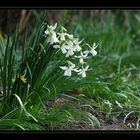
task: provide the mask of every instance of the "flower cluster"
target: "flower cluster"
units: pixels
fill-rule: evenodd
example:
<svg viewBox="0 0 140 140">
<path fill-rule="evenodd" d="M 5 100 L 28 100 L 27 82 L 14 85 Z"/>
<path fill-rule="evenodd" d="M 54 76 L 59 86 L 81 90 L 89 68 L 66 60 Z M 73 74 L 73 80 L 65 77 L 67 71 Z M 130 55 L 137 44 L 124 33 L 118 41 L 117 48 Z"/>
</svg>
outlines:
<svg viewBox="0 0 140 140">
<path fill-rule="evenodd" d="M 56 49 L 60 50 L 62 53 L 67 59 L 67 66 L 60 66 L 61 69 L 64 70 L 64 76 L 72 76 L 73 71 L 74 72 L 83 77 L 86 77 L 86 71 L 90 70 L 89 69 L 89 65 L 88 64 L 85 60 L 92 56 L 98 55 L 97 54 L 96 49 L 98 45 L 95 44 L 97 43 L 93 43 L 93 46 L 89 46 L 91 45 L 87 44 L 88 43 L 82 44 L 83 40 L 79 40 L 79 38 L 74 37 L 72 34 L 68 34 L 66 29 L 62 26 L 61 27 L 61 32 L 56 33 L 55 30 L 57 27 L 57 23 L 53 26 L 47 26 L 47 30 L 45 31 L 45 35 L 47 38 L 48 43 L 49 43 Z M 77 67 L 76 64 L 75 64 L 71 61 L 76 59 L 77 61 L 78 59 L 78 63 Z M 85 47 L 84 47 L 81 46 L 85 46 Z M 86 51 L 85 48 L 86 47 Z"/>
</svg>

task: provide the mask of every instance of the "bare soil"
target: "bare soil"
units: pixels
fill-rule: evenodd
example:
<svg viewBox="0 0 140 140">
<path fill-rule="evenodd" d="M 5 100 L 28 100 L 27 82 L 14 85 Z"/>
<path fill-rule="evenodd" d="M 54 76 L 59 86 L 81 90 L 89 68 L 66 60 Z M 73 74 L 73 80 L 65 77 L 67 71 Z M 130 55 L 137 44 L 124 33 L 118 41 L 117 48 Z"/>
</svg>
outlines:
<svg viewBox="0 0 140 140">
<path fill-rule="evenodd" d="M 82 131 L 97 130 L 101 131 L 99 130 L 108 130 L 106 131 L 110 130 L 114 130 L 112 131 L 119 130 L 119 131 L 122 130 L 122 131 L 125 130 L 125 131 L 129 130 L 127 131 L 134 130 L 134 128 L 130 128 L 130 127 L 125 125 L 121 123 L 116 123 L 118 124 L 113 123 L 111 124 L 105 123 L 101 123 L 101 127 L 97 128 L 90 126 L 92 125 L 86 124 L 81 122 L 81 123 L 76 124 L 72 124 L 65 127 L 64 130 L 69 131 L 75 131 L 73 130 L 78 131 L 76 130 Z"/>
<path fill-rule="evenodd" d="M 114 130 L 118 131 L 117 130 L 121 131 L 119 130 L 126 131 L 135 130 L 136 128 L 136 127 L 133 122 L 134 121 L 128 120 L 130 121 L 125 124 L 123 123 L 123 119 L 125 118 L 121 117 L 123 116 L 117 117 L 115 121 L 113 120 L 108 122 L 103 118 L 105 118 L 104 115 L 106 114 L 97 111 L 96 109 L 96 113 L 98 120 L 99 118 L 100 123 L 100 127 L 95 127 L 94 125 L 94 127 L 87 123 L 83 122 L 75 123 L 67 125 L 62 129 L 65 131 L 87 131 L 100 130 L 98 131 L 102 130 L 109 131 L 107 130 L 116 131 Z M 63 106 L 71 101 L 68 99 L 63 98 L 59 98 L 58 100 L 57 98 L 57 102 L 61 102 L 59 103 Z"/>
</svg>

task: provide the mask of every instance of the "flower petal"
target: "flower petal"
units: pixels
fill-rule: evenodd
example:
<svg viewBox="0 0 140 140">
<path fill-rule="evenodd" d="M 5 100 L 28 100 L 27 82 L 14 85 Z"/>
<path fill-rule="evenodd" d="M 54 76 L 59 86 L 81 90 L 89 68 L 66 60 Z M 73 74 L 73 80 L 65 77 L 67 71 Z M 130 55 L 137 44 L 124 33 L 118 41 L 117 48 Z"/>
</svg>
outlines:
<svg viewBox="0 0 140 140">
<path fill-rule="evenodd" d="M 93 56 L 97 55 L 97 52 L 93 49 L 90 51 Z"/>
<path fill-rule="evenodd" d="M 65 69 L 64 75 L 67 76 L 71 76 L 71 71 L 72 70 L 68 69 L 66 71 Z"/>
<path fill-rule="evenodd" d="M 61 69 L 66 70 L 69 68 L 65 66 L 59 66 Z"/>
<path fill-rule="evenodd" d="M 52 47 L 56 48 L 60 48 L 60 45 L 55 45 Z"/>
</svg>

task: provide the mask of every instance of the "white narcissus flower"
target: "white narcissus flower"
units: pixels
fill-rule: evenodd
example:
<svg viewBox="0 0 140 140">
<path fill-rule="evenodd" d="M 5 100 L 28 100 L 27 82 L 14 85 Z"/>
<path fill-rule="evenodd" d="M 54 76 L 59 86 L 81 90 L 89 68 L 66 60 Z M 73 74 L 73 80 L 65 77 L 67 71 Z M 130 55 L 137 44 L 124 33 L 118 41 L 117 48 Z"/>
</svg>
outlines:
<svg viewBox="0 0 140 140">
<path fill-rule="evenodd" d="M 96 49 L 98 45 L 97 46 L 94 42 L 92 48 L 88 43 L 87 45 L 89 46 L 90 50 L 89 51 L 85 51 L 85 53 L 90 53 L 94 56 L 97 55 L 97 51 L 94 49 Z"/>
<path fill-rule="evenodd" d="M 63 41 L 65 40 L 65 33 L 62 33 L 60 36 L 60 40 Z"/>
<path fill-rule="evenodd" d="M 90 51 L 90 52 L 93 56 L 97 55 L 97 51 L 94 50 L 96 49 L 98 45 L 97 46 L 94 42 L 93 45 Z"/>
<path fill-rule="evenodd" d="M 55 32 L 51 32 L 53 33 L 49 36 L 48 37 L 48 43 L 52 44 L 55 43 L 59 42 L 58 38 L 57 37 Z"/>
<path fill-rule="evenodd" d="M 78 72 L 79 71 L 75 68 L 75 64 L 73 64 L 73 63 L 69 61 L 68 64 L 69 62 L 69 66 L 68 67 L 64 66 L 58 66 L 63 70 L 65 70 L 64 75 L 67 76 L 71 76 L 72 75 L 72 71 Z"/>
<path fill-rule="evenodd" d="M 66 34 L 69 39 L 73 40 L 73 35 L 69 34 Z"/>
<path fill-rule="evenodd" d="M 78 45 L 79 42 L 75 42 L 78 43 L 76 45 L 70 40 L 69 40 L 65 43 L 69 46 L 67 48 L 68 50 L 66 56 L 67 57 L 74 55 L 75 50 L 76 51 L 80 51 L 82 48 L 79 46 Z"/>
<path fill-rule="evenodd" d="M 67 57 L 74 55 L 74 51 L 73 46 L 69 46 L 69 48 L 66 54 L 66 58 Z"/>
<path fill-rule="evenodd" d="M 59 36 L 61 41 L 65 41 L 67 39 L 65 37 L 67 36 L 70 42 L 71 39 L 72 41 L 73 39 L 73 35 L 67 34 L 68 33 L 63 33 L 63 30 L 62 33 L 58 33 Z"/>
<path fill-rule="evenodd" d="M 67 51 L 66 56 L 67 57 L 74 55 L 74 51 L 73 42 L 70 40 L 69 39 L 66 43 L 67 48 L 66 46 Z"/>
<path fill-rule="evenodd" d="M 55 49 L 60 48 L 60 45 L 55 45 L 53 46 Z"/>
<path fill-rule="evenodd" d="M 86 71 L 88 70 L 89 66 L 87 65 L 84 69 L 82 65 L 82 69 L 79 69 L 79 71 L 78 75 L 82 75 L 82 77 L 86 77 Z"/>
<path fill-rule="evenodd" d="M 64 54 L 68 53 L 67 52 L 66 48 L 67 49 L 69 49 L 69 46 L 65 45 L 59 46 L 61 45 L 54 45 L 53 47 L 57 49 L 58 47 L 62 52 Z"/>
<path fill-rule="evenodd" d="M 65 49 L 69 49 L 69 46 L 65 45 L 62 45 L 60 49 L 61 49 L 62 53 L 65 54 L 67 53 L 67 50 Z"/>
<path fill-rule="evenodd" d="M 90 51 L 90 53 L 94 56 L 98 55 L 97 54 L 97 51 L 94 51 L 96 50 L 92 48 Z"/>
<path fill-rule="evenodd" d="M 54 31 L 57 26 L 57 22 L 54 26 L 47 26 L 47 30 L 45 32 L 46 35 L 48 35 L 48 43 L 52 44 L 55 43 L 59 42 L 58 38 L 57 37 L 55 32 Z"/>
<path fill-rule="evenodd" d="M 65 39 L 66 33 L 61 32 L 63 33 L 58 33 L 59 37 L 60 37 L 60 41 L 65 41 Z"/>
<path fill-rule="evenodd" d="M 49 33 L 48 28 L 45 32 L 45 35 L 48 35 Z"/>
<path fill-rule="evenodd" d="M 66 43 L 68 46 L 73 46 L 74 45 L 72 41 L 71 40 L 67 40 Z"/>
<path fill-rule="evenodd" d="M 87 50 L 83 52 L 86 56 L 87 55 L 91 52 L 88 50 Z"/>
<path fill-rule="evenodd" d="M 54 26 L 50 25 L 52 26 L 47 26 L 47 30 L 45 32 L 46 36 L 47 35 L 51 33 L 54 32 L 55 28 L 56 30 L 57 24 L 57 22 Z"/>
<path fill-rule="evenodd" d="M 82 40 L 78 42 L 79 39 L 77 38 L 73 40 L 74 44 L 74 47 L 75 51 L 79 51 L 83 49 L 78 45 L 84 40 Z"/>
<path fill-rule="evenodd" d="M 79 58 L 79 61 L 82 65 L 84 63 L 84 59 L 88 58 L 87 55 L 89 54 L 85 53 L 87 54 L 83 54 L 82 50 L 80 53 L 82 55 L 78 56 L 74 56 L 77 58 Z"/>
</svg>

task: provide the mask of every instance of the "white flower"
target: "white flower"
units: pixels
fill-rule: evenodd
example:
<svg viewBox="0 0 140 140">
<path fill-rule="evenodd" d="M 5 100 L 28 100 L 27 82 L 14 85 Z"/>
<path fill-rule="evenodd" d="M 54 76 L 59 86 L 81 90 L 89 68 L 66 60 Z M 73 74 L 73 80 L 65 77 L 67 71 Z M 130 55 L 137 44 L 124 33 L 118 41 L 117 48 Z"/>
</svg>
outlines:
<svg viewBox="0 0 140 140">
<path fill-rule="evenodd" d="M 73 40 L 73 35 L 67 34 L 65 31 L 65 34 L 62 30 L 62 32 L 57 34 L 59 35 L 61 41 L 65 41 L 67 36 L 68 40 Z"/>
<path fill-rule="evenodd" d="M 76 51 L 80 51 L 82 48 L 78 45 L 81 43 L 76 40 L 75 39 L 75 44 L 70 40 L 69 40 L 66 42 L 67 46 L 67 52 L 66 57 L 68 57 L 74 55 L 75 50 Z"/>
<path fill-rule="evenodd" d="M 80 51 L 83 49 L 78 45 L 76 45 L 75 47 L 74 45 L 74 50 L 79 52 Z"/>
<path fill-rule="evenodd" d="M 68 52 L 67 50 L 66 57 L 68 57 L 74 55 L 74 50 L 72 46 L 70 48 L 69 46 Z"/>
<path fill-rule="evenodd" d="M 54 26 L 47 26 L 47 30 L 45 32 L 46 35 L 48 35 L 48 43 L 52 44 L 55 43 L 59 42 L 58 38 L 57 37 L 55 32 L 54 31 L 57 26 L 57 22 Z"/>
<path fill-rule="evenodd" d="M 55 48 L 59 48 L 62 52 L 62 53 L 67 55 L 65 56 L 68 57 L 74 55 L 74 49 L 75 51 L 73 44 L 73 42 L 71 41 L 67 41 L 67 42 L 61 45 L 56 45 L 52 46 Z"/>
<path fill-rule="evenodd" d="M 55 32 L 52 32 L 52 34 L 48 36 L 48 43 L 52 44 L 55 43 L 59 42 L 58 38 L 57 37 Z"/>
<path fill-rule="evenodd" d="M 97 46 L 94 42 L 92 48 L 88 43 L 87 45 L 89 46 L 90 50 L 89 51 L 85 51 L 85 53 L 90 53 L 94 56 L 97 55 L 97 51 L 94 50 L 96 49 L 98 45 Z"/>
<path fill-rule="evenodd" d="M 67 49 L 66 57 L 68 57 L 74 55 L 74 49 L 73 42 L 69 40 L 65 43 L 68 44 L 66 46 L 68 47 L 64 47 Z"/>
<path fill-rule="evenodd" d="M 60 37 L 60 41 L 65 41 L 65 39 L 66 33 L 61 32 L 63 33 L 58 33 L 59 37 Z"/>
<path fill-rule="evenodd" d="M 70 40 L 69 40 L 65 43 L 69 46 L 73 46 L 74 45 L 72 41 Z"/>
<path fill-rule="evenodd" d="M 55 28 L 56 30 L 57 24 L 57 22 L 54 26 L 50 25 L 52 26 L 47 26 L 47 30 L 45 32 L 46 36 L 47 35 L 51 33 L 54 32 Z"/>
<path fill-rule="evenodd" d="M 97 51 L 96 51 L 92 48 L 90 51 L 90 52 L 93 56 L 97 55 Z"/>
<path fill-rule="evenodd" d="M 67 52 L 66 48 L 67 49 L 69 49 L 69 46 L 65 45 L 59 46 L 61 45 L 56 45 L 52 46 L 55 48 L 59 48 L 62 52 L 64 54 L 68 53 Z"/>
<path fill-rule="evenodd" d="M 55 49 L 60 48 L 60 45 L 55 45 L 53 46 Z"/>
<path fill-rule="evenodd" d="M 69 62 L 69 66 L 68 67 L 64 66 L 60 66 L 61 69 L 65 70 L 64 75 L 67 76 L 71 76 L 72 75 L 72 71 L 78 72 L 79 71 L 75 68 L 75 64 L 73 64 L 73 63 L 69 61 L 68 64 Z"/>
<path fill-rule="evenodd" d="M 62 44 L 61 48 L 60 48 L 63 54 L 67 53 L 67 50 L 65 50 L 69 48 L 69 46 L 63 45 Z"/>
<path fill-rule="evenodd" d="M 79 39 L 77 38 L 73 40 L 74 44 L 74 47 L 75 51 L 79 51 L 83 49 L 78 45 L 84 40 L 82 40 L 78 42 Z"/>
<path fill-rule="evenodd" d="M 88 50 L 87 50 L 83 52 L 86 56 L 87 55 L 91 52 Z"/>
<path fill-rule="evenodd" d="M 60 40 L 63 41 L 65 40 L 65 33 L 62 33 L 60 36 Z"/>
<path fill-rule="evenodd" d="M 74 56 L 77 58 L 79 58 L 79 61 L 82 65 L 84 63 L 84 59 L 88 58 L 87 55 L 89 54 L 85 53 L 87 54 L 83 54 L 82 50 L 80 53 L 82 55 L 78 56 Z"/>
<path fill-rule="evenodd" d="M 69 39 L 73 40 L 73 35 L 67 34 L 66 34 Z"/>
<path fill-rule="evenodd" d="M 90 51 L 90 52 L 93 56 L 97 55 L 97 51 L 94 50 L 96 49 L 98 45 L 97 46 L 94 42 L 93 45 Z"/>
<path fill-rule="evenodd" d="M 82 77 L 86 77 L 86 71 L 88 70 L 89 66 L 87 66 L 84 68 L 83 69 L 83 65 L 81 70 L 80 68 L 79 71 L 78 75 L 80 75 L 81 73 Z"/>
</svg>

